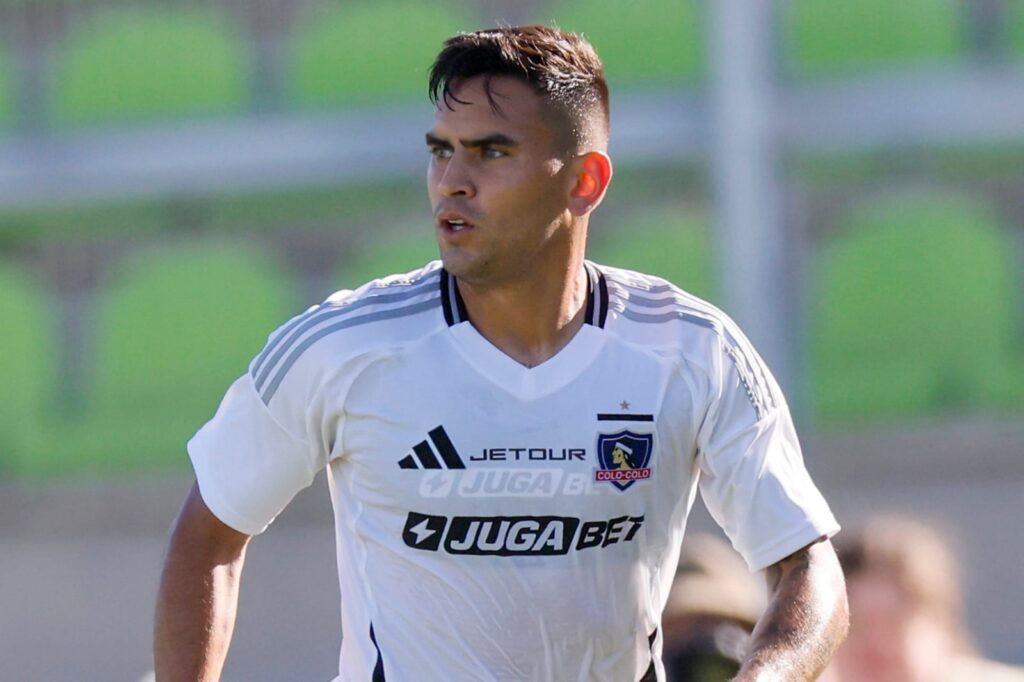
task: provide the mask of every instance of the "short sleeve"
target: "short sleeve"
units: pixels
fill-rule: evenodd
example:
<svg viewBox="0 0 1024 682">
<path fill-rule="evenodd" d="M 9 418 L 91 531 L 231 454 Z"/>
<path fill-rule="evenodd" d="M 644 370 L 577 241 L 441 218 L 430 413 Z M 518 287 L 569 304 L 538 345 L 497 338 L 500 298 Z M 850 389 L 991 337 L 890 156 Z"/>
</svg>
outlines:
<svg viewBox="0 0 1024 682">
<path fill-rule="evenodd" d="M 311 484 L 316 474 L 324 465 L 324 459 L 305 434 L 307 419 L 300 406 L 281 401 L 289 411 L 282 414 L 274 414 L 257 391 L 251 374 L 247 373 L 234 382 L 224 397 L 214 417 L 200 429 L 188 443 L 188 450 L 204 502 L 220 520 L 239 531 L 251 535 L 262 532 L 299 491 Z"/>
<path fill-rule="evenodd" d="M 709 406 L 698 436 L 701 495 L 709 511 L 753 571 L 764 569 L 818 539 L 834 535 L 840 529 L 826 502 L 806 471 L 799 443 L 788 407 L 775 380 L 746 339 L 722 340 L 714 363 L 710 385 Z"/>
</svg>

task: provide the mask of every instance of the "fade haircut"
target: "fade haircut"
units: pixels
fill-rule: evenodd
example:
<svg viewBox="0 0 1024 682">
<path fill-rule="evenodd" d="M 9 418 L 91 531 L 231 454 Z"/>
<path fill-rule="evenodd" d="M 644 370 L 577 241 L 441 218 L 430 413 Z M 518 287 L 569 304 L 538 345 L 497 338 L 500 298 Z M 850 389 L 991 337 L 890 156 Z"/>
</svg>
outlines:
<svg viewBox="0 0 1024 682">
<path fill-rule="evenodd" d="M 429 96 L 434 105 L 452 107 L 452 103 L 467 104 L 454 94 L 462 81 L 479 76 L 484 77 L 483 87 L 492 110 L 500 113 L 501 109 L 494 96 L 490 81 L 495 76 L 509 76 L 525 82 L 546 99 L 551 107 L 564 116 L 573 147 L 579 152 L 589 148 L 603 148 L 607 143 L 609 120 L 608 89 L 602 64 L 592 45 L 582 36 L 541 25 L 493 28 L 469 33 L 461 33 L 447 40 L 431 67 L 429 77 Z"/>
</svg>

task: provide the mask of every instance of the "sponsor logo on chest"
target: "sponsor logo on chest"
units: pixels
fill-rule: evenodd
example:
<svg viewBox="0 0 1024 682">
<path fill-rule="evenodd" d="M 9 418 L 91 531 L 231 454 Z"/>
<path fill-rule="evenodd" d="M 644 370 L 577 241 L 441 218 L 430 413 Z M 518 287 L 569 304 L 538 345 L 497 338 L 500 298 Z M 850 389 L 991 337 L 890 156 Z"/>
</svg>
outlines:
<svg viewBox="0 0 1024 682">
<path fill-rule="evenodd" d="M 410 511 L 402 535 L 404 543 L 415 550 L 440 551 L 455 555 L 508 556 L 549 556 L 631 542 L 643 526 L 644 516 L 622 516 L 604 520 L 584 520 L 575 517 L 555 516 L 451 516 L 431 515 Z"/>
</svg>

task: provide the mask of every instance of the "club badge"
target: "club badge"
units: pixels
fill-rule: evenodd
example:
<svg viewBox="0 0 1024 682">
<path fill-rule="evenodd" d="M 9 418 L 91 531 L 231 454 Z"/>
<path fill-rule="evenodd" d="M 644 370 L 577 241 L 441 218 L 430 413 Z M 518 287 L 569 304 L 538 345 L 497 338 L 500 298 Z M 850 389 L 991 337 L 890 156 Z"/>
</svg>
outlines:
<svg viewBox="0 0 1024 682">
<path fill-rule="evenodd" d="M 637 434 L 627 430 L 611 434 L 599 434 L 597 444 L 598 459 L 601 468 L 595 471 L 595 481 L 605 481 L 610 482 L 621 490 L 625 490 L 638 480 L 648 479 L 651 475 L 650 460 L 653 449 L 653 434 Z"/>
</svg>

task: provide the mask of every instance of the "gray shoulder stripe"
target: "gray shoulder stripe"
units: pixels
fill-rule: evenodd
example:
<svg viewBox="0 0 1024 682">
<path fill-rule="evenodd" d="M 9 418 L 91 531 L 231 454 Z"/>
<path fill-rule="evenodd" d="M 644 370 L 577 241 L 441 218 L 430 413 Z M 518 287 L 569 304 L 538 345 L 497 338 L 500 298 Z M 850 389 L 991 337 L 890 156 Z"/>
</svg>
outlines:
<svg viewBox="0 0 1024 682">
<path fill-rule="evenodd" d="M 615 281 L 621 314 L 628 319 L 640 322 L 659 323 L 677 319 L 715 330 L 724 341 L 726 350 L 735 365 L 750 399 L 760 416 L 766 406 L 776 407 L 778 402 L 769 382 L 767 370 L 750 343 L 725 319 L 719 319 L 715 309 L 673 285 L 662 285 L 645 289 L 631 284 Z M 635 311 L 629 308 L 652 308 L 673 305 L 677 308 L 660 314 L 652 314 Z M 650 298 L 652 294 L 672 291 L 672 296 Z"/>
<path fill-rule="evenodd" d="M 750 360 L 749 350 L 742 347 L 735 336 L 722 324 L 685 311 L 673 311 L 657 314 L 640 313 L 626 308 L 622 313 L 623 317 L 641 323 L 662 323 L 677 320 L 699 326 L 714 331 L 724 343 L 725 350 L 735 366 L 746 393 L 759 419 L 763 416 L 766 404 L 775 402 L 770 395 L 766 378 L 762 375 L 759 379 L 751 374 L 759 371 L 758 364 Z"/>
<path fill-rule="evenodd" d="M 655 299 L 633 296 L 623 299 L 622 312 L 623 316 L 629 319 L 643 323 L 659 323 L 677 319 L 695 324 L 715 331 L 724 337 L 730 345 L 740 349 L 740 344 L 724 320 L 718 318 L 711 309 L 703 309 L 692 305 L 677 293 L 676 296 Z M 663 307 L 671 304 L 677 308 L 661 313 L 645 313 L 631 310 L 630 306 L 645 308 Z"/>
<path fill-rule="evenodd" d="M 627 304 L 648 308 L 661 307 L 668 305 L 687 305 L 685 300 L 676 295 L 662 298 L 648 298 L 634 295 L 630 295 L 625 300 Z"/>
<path fill-rule="evenodd" d="M 755 389 L 758 385 L 756 381 L 751 377 L 749 369 L 745 367 L 735 346 L 725 345 L 725 351 L 732 361 L 737 371 L 738 376 L 743 386 L 748 399 L 753 407 L 758 420 L 759 420 L 765 415 L 765 402 L 762 391 L 755 392 Z"/>
<path fill-rule="evenodd" d="M 275 375 L 273 379 L 261 393 L 264 404 L 269 404 L 285 376 L 302 354 L 318 341 L 329 335 L 342 330 L 379 321 L 399 318 L 413 315 L 437 307 L 441 296 L 437 295 L 425 300 L 405 307 L 383 310 L 356 317 L 350 317 L 323 328 L 308 337 L 294 347 Z"/>
<path fill-rule="evenodd" d="M 281 341 L 286 338 L 294 328 L 323 309 L 323 305 L 318 305 L 302 314 L 297 316 L 274 337 L 270 339 L 255 361 L 251 373 L 254 379 L 265 361 Z"/>
<path fill-rule="evenodd" d="M 698 325 L 712 330 L 718 332 L 722 332 L 721 325 L 716 324 L 712 321 L 694 314 L 682 311 L 672 311 L 656 314 L 641 313 L 632 310 L 627 307 L 622 312 L 622 316 L 628 319 L 641 323 L 661 323 L 674 320 L 678 320 Z"/>
<path fill-rule="evenodd" d="M 712 308 L 704 302 L 673 285 L 662 285 L 649 289 L 644 289 L 624 284 L 620 282 L 615 282 L 616 294 L 625 301 L 643 307 L 656 307 L 660 305 L 672 304 L 679 305 L 703 312 L 710 313 Z M 657 296 L 666 293 L 672 294 L 669 296 Z"/>
<path fill-rule="evenodd" d="M 398 303 L 428 292 L 432 287 L 436 287 L 435 277 L 397 291 L 364 296 L 353 302 L 336 306 L 322 305 L 308 314 L 297 319 L 272 343 L 263 351 L 254 366 L 252 372 L 257 390 L 261 390 L 268 376 L 283 356 L 305 333 L 321 323 L 340 316 L 346 316 L 350 313 L 368 305 Z"/>
<path fill-rule="evenodd" d="M 760 400 L 766 405 L 774 408 L 778 406 L 777 400 L 768 378 L 769 373 L 764 363 L 759 357 L 749 339 L 741 335 L 734 339 L 730 333 L 730 341 L 746 361 L 749 367 L 748 371 L 754 375 L 754 386 L 759 389 Z"/>
<path fill-rule="evenodd" d="M 620 287 L 633 290 L 638 293 L 653 294 L 658 294 L 673 291 L 678 291 L 678 288 L 671 284 L 664 284 L 645 286 L 639 283 L 633 282 L 628 282 L 615 278 L 614 274 L 606 274 L 609 282 Z"/>
<path fill-rule="evenodd" d="M 252 374 L 254 379 L 261 370 L 269 357 L 282 342 L 291 344 L 294 340 L 294 335 L 290 334 L 297 326 L 314 318 L 321 314 L 329 315 L 339 310 L 351 310 L 377 302 L 400 301 L 427 290 L 435 280 L 434 273 L 429 273 L 424 280 L 404 285 L 405 289 L 391 293 L 371 295 L 373 292 L 381 289 L 387 291 L 392 288 L 386 286 L 373 289 L 367 295 L 352 303 L 339 305 L 321 304 L 303 314 L 298 316 L 274 338 L 270 341 L 257 358 L 253 366 Z M 304 329 L 297 334 L 302 335 Z"/>
</svg>

